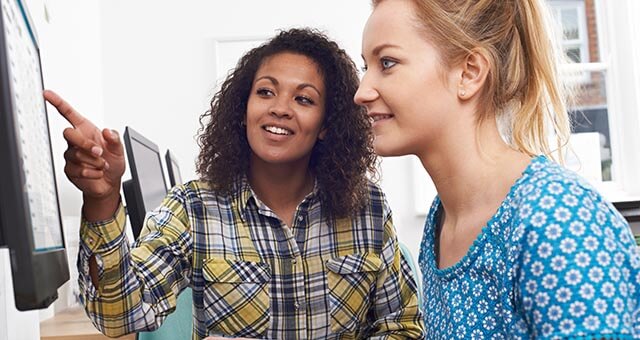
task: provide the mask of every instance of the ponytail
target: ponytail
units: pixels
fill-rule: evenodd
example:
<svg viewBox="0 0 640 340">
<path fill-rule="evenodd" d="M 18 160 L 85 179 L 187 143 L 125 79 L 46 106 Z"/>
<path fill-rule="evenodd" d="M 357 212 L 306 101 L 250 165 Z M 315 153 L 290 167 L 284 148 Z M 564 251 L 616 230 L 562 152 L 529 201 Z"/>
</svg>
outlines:
<svg viewBox="0 0 640 340">
<path fill-rule="evenodd" d="M 570 122 L 567 111 L 565 94 L 569 92 L 560 81 L 557 64 L 560 59 L 549 29 L 552 24 L 544 4 L 537 0 L 516 1 L 516 29 L 519 34 L 524 56 L 523 61 L 527 81 L 522 88 L 523 94 L 520 100 L 520 106 L 515 113 L 512 125 L 512 133 L 513 143 L 521 150 L 531 155 L 540 153 L 549 155 L 556 150 L 560 162 L 564 161 L 564 149 L 570 136 Z M 550 146 L 548 137 L 552 133 L 555 138 L 555 145 Z M 506 81 L 517 77 L 512 74 L 507 74 Z"/>
</svg>

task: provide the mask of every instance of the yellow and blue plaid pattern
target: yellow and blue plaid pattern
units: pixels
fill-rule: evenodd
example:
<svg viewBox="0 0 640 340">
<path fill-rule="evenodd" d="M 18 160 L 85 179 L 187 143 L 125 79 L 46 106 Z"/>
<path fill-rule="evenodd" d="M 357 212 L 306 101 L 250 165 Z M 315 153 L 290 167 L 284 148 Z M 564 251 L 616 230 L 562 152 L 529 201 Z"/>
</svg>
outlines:
<svg viewBox="0 0 640 340">
<path fill-rule="evenodd" d="M 247 181 L 237 183 L 235 195 L 219 196 L 203 182 L 195 181 L 174 187 L 158 209 L 148 215 L 139 240 L 130 247 L 124 235 L 125 217 L 124 209 L 120 207 L 114 219 L 97 223 L 82 222 L 81 244 L 78 261 L 81 295 L 88 314 L 98 329 L 111 336 L 156 329 L 175 308 L 177 296 L 188 285 L 193 291 L 194 340 L 210 335 L 220 335 L 280 339 L 348 339 L 365 338 L 388 339 L 423 338 L 424 326 L 417 302 L 416 284 L 409 267 L 400 252 L 389 209 L 382 193 L 376 185 L 370 183 L 368 205 L 355 217 L 332 220 L 323 208 L 315 190 L 304 199 L 295 212 L 293 226 L 287 226 L 254 195 Z M 91 282 L 88 269 L 89 257 L 96 255 L 100 283 L 96 289 Z"/>
</svg>

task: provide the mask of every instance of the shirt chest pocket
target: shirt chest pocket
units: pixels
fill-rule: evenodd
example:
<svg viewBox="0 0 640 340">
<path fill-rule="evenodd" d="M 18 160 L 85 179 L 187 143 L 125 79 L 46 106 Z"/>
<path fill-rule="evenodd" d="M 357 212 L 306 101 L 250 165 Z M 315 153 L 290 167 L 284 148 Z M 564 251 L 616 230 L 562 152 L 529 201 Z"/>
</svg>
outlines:
<svg viewBox="0 0 640 340">
<path fill-rule="evenodd" d="M 269 326 L 270 312 L 269 284 L 271 276 L 270 270 L 267 264 L 256 262 L 238 261 L 220 258 L 205 259 L 203 266 L 203 275 L 206 282 L 204 293 L 204 309 L 207 327 L 210 332 L 243 337 L 260 337 L 265 334 Z"/>
<path fill-rule="evenodd" d="M 368 310 L 371 303 L 370 299 L 372 294 L 375 290 L 377 275 L 381 265 L 381 259 L 373 254 L 352 254 L 339 257 L 327 261 L 326 266 L 328 270 L 327 275 L 330 296 L 331 312 L 331 330 L 336 333 L 351 332 L 357 330 L 359 324 L 364 321 Z"/>
</svg>

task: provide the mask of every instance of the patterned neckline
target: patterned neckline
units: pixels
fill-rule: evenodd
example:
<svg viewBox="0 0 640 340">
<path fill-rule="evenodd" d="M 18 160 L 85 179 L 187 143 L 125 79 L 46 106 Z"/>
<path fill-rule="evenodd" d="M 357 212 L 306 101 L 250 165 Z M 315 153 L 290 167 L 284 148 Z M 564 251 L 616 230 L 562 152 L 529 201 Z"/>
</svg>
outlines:
<svg viewBox="0 0 640 340">
<path fill-rule="evenodd" d="M 533 158 L 523 171 L 521 176 L 514 182 L 505 198 L 501 203 L 496 212 L 482 228 L 480 232 L 465 255 L 457 262 L 453 265 L 446 268 L 438 268 L 436 261 L 436 243 L 437 222 L 436 218 L 442 207 L 439 196 L 435 197 L 432 210 L 427 218 L 426 223 L 428 227 L 425 232 L 427 233 L 429 247 L 426 251 L 427 258 L 425 259 L 426 265 L 430 267 L 435 275 L 443 280 L 452 279 L 462 274 L 475 260 L 480 254 L 480 250 L 486 242 L 489 232 L 490 226 L 497 222 L 502 214 L 507 209 L 517 190 L 521 185 L 529 176 L 533 169 L 534 164 L 548 161 L 545 156 L 540 155 Z"/>
</svg>

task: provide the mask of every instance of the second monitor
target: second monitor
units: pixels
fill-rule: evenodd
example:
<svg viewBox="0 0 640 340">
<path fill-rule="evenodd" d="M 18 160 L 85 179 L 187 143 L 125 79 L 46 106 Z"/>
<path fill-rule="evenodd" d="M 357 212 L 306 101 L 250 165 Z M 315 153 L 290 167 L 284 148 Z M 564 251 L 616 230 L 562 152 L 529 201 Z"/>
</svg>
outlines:
<svg viewBox="0 0 640 340">
<path fill-rule="evenodd" d="M 126 127 L 124 135 L 124 141 L 132 179 L 123 183 L 123 187 L 129 219 L 134 237 L 137 239 L 143 226 L 144 219 L 147 211 L 150 211 L 158 207 L 167 193 L 167 189 L 158 146 L 130 127 Z"/>
<path fill-rule="evenodd" d="M 168 150 L 166 151 L 165 158 L 167 167 L 170 181 L 170 184 L 172 187 L 178 184 L 182 184 L 183 182 L 181 176 L 180 171 L 177 160 L 173 154 Z"/>
</svg>

